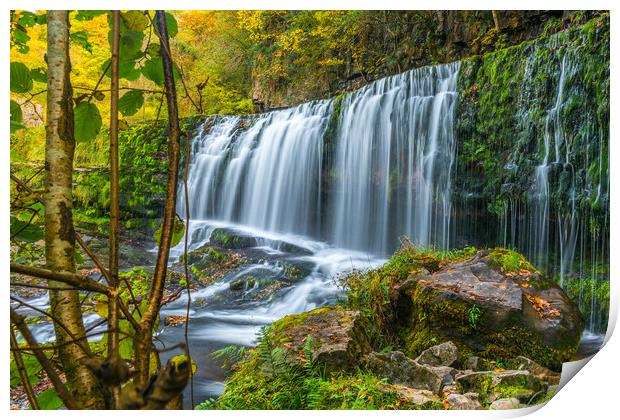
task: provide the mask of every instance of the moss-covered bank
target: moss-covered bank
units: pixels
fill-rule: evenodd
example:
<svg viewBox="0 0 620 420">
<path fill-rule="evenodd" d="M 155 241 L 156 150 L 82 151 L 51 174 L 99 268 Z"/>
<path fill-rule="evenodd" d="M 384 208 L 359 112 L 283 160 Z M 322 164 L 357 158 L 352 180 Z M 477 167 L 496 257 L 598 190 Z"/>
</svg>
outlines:
<svg viewBox="0 0 620 420">
<path fill-rule="evenodd" d="M 120 171 L 120 192 L 121 222 L 124 230 L 150 235 L 155 231 L 163 210 L 166 194 L 165 188 L 167 173 L 167 124 L 164 120 L 136 125 L 120 132 L 119 139 Z M 109 169 L 104 167 L 93 169 L 76 171 L 74 179 L 74 195 L 75 219 L 77 224 L 106 232 L 109 218 Z M 181 120 L 181 129 L 185 134 L 184 138 L 191 139 L 196 128 L 205 118 L 197 116 Z M 185 148 L 181 150 L 184 157 Z"/>
</svg>

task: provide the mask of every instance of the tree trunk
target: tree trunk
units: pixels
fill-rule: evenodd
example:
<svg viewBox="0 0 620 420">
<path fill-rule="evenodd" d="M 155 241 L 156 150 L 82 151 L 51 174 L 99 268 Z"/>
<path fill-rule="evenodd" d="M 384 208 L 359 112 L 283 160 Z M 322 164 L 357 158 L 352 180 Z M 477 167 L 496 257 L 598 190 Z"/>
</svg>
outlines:
<svg viewBox="0 0 620 420">
<path fill-rule="evenodd" d="M 45 197 L 45 223 L 46 263 L 49 270 L 75 272 L 75 235 L 72 219 L 72 175 L 75 144 L 72 93 L 70 80 L 69 37 L 69 26 L 68 11 L 47 11 L 47 27 L 48 44 L 47 49 L 48 71 L 46 129 Z M 85 354 L 78 344 L 68 344 L 59 348 L 60 358 L 69 388 L 73 393 L 80 407 L 91 409 L 105 408 L 100 386 L 97 380 L 89 370 L 78 362 Z M 68 291 L 50 290 L 51 311 L 77 338 L 85 335 L 78 292 L 74 290 Z M 70 340 L 66 330 L 54 324 L 57 343 L 62 343 Z M 62 287 L 63 283 L 49 280 L 50 287 Z"/>
</svg>

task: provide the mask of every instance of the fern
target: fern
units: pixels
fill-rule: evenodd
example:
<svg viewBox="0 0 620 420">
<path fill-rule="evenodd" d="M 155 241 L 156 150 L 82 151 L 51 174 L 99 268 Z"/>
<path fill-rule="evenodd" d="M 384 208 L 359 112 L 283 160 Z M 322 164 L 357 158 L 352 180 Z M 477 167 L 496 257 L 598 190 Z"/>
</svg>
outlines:
<svg viewBox="0 0 620 420">
<path fill-rule="evenodd" d="M 230 345 L 226 347 L 212 352 L 211 355 L 216 359 L 222 360 L 221 368 L 230 368 L 236 363 L 244 356 L 247 349 L 243 346 Z"/>
</svg>

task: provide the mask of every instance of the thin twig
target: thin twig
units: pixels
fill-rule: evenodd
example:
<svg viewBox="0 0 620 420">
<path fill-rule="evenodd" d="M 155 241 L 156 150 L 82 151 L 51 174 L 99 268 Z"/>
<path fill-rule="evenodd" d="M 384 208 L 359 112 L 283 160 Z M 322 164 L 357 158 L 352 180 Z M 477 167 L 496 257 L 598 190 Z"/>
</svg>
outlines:
<svg viewBox="0 0 620 420">
<path fill-rule="evenodd" d="M 21 353 L 18 351 L 12 351 L 16 367 L 17 367 L 21 382 L 26 394 L 30 404 L 31 409 L 37 410 L 41 409 L 40 408 L 38 401 L 35 395 L 26 369 L 23 361 Z M 13 325 L 10 328 L 10 343 L 11 347 L 19 347 L 13 330 Z"/>
<path fill-rule="evenodd" d="M 190 352 L 189 337 L 188 333 L 189 329 L 189 316 L 191 304 L 191 292 L 187 253 L 188 253 L 190 213 L 188 185 L 188 177 L 190 154 L 191 153 L 189 141 L 189 135 L 186 134 L 185 139 L 185 150 L 186 154 L 185 158 L 184 177 L 184 186 L 185 204 L 186 222 L 184 248 L 184 267 L 187 291 L 186 319 L 184 327 L 184 336 L 186 348 L 186 355 L 190 365 L 192 362 Z M 194 378 L 193 369 L 190 368 L 190 386 L 191 406 L 194 407 Z"/>
<path fill-rule="evenodd" d="M 29 329 L 24 322 L 24 318 L 12 309 L 10 311 L 11 321 L 17 328 L 41 365 L 55 388 L 57 394 L 64 404 L 69 409 L 78 409 L 80 408 L 75 399 L 64 384 L 48 358 L 45 355 L 42 348 L 37 343 Z M 14 350 L 19 351 L 20 347 Z"/>
</svg>

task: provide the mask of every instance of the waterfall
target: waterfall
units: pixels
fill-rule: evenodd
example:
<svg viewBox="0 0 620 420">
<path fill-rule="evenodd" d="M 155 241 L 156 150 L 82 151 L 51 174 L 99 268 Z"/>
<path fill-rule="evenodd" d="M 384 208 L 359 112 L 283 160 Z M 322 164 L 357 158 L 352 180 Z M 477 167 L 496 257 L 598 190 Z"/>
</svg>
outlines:
<svg viewBox="0 0 620 420">
<path fill-rule="evenodd" d="M 416 243 L 422 245 L 436 245 L 446 249 L 449 245 L 451 178 L 455 152 L 454 117 L 457 94 L 456 85 L 459 63 L 421 68 L 375 82 L 344 98 L 336 140 L 336 166 L 338 175 L 332 198 L 331 240 L 340 246 L 371 251 L 384 256 L 394 250 L 399 235 L 406 234 Z"/>
<path fill-rule="evenodd" d="M 332 107 L 332 101 L 322 101 L 262 115 L 250 120 L 243 120 L 238 117 L 225 117 L 218 119 L 210 130 L 201 130 L 193 141 L 188 180 L 188 187 L 190 194 L 190 216 L 192 220 L 212 219 L 238 223 L 269 231 L 301 234 L 311 236 L 316 234 L 320 208 L 323 138 Z M 177 208 L 184 214 L 184 197 L 180 194 Z"/>
<path fill-rule="evenodd" d="M 399 235 L 409 235 L 415 243 L 448 248 L 451 211 L 451 177 L 455 156 L 455 130 L 456 80 L 460 63 L 422 68 L 379 80 L 342 98 L 338 108 L 333 100 L 320 101 L 269 113 L 247 120 L 236 117 L 224 117 L 217 120 L 211 129 L 203 128 L 193 141 L 188 183 L 191 199 L 190 214 L 192 220 L 210 219 L 233 222 L 268 231 L 304 235 L 327 240 L 340 247 L 386 256 L 396 249 Z M 335 158 L 326 171 L 334 173 L 328 191 L 323 195 L 324 144 L 329 124 L 335 117 L 337 121 L 333 137 Z M 178 209 L 184 209 L 184 197 L 179 196 Z"/>
</svg>

